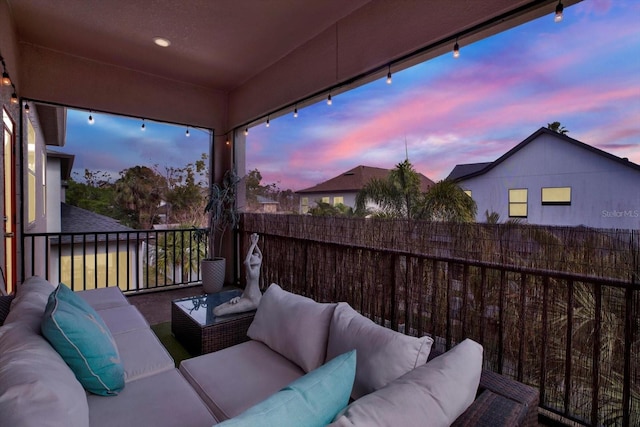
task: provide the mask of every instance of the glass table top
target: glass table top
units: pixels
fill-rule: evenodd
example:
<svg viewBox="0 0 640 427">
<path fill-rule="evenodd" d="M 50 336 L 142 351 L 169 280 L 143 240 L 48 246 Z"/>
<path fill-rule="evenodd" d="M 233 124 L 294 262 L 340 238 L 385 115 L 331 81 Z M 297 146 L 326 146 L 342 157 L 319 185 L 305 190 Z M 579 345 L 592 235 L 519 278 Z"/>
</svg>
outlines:
<svg viewBox="0 0 640 427">
<path fill-rule="evenodd" d="M 212 294 L 201 295 L 174 300 L 173 303 L 201 326 L 209 326 L 232 319 L 235 317 L 244 315 L 251 312 L 236 313 L 223 316 L 215 316 L 212 309 L 223 303 L 227 302 L 231 299 L 242 294 L 242 290 L 236 289 Z"/>
</svg>

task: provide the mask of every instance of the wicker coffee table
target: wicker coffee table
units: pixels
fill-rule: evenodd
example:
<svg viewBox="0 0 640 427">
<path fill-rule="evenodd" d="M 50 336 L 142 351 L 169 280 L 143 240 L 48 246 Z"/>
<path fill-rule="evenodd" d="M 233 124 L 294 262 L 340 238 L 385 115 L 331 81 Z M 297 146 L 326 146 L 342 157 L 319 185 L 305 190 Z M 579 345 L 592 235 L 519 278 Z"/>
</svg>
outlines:
<svg viewBox="0 0 640 427">
<path fill-rule="evenodd" d="M 213 308 L 241 294 L 241 290 L 237 289 L 211 294 L 201 295 L 179 299 L 172 301 L 172 321 L 171 328 L 173 334 L 193 356 L 220 350 L 248 340 L 247 331 L 255 315 L 255 310 L 247 312 L 216 317 L 213 313 Z"/>
</svg>

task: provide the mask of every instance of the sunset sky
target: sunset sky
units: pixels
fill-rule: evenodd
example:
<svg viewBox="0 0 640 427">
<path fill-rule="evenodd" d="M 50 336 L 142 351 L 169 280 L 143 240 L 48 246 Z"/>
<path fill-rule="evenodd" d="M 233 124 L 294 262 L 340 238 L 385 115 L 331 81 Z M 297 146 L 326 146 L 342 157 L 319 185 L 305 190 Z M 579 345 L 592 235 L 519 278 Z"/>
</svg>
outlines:
<svg viewBox="0 0 640 427">
<path fill-rule="evenodd" d="M 247 169 L 260 169 L 264 183 L 277 183 L 280 188 L 298 190 L 314 185 L 359 165 L 392 168 L 405 158 L 405 142 L 410 160 L 418 171 L 437 181 L 446 177 L 456 164 L 493 161 L 548 122 L 559 121 L 570 131 L 568 135 L 585 143 L 640 164 L 640 0 L 586 0 L 565 10 L 563 22 L 555 23 L 550 15 L 468 46 L 461 45 L 460 58 L 454 59 L 450 53 L 394 74 L 391 86 L 383 79 L 333 97 L 333 106 L 322 102 L 300 110 L 298 119 L 289 114 L 273 120 L 269 129 L 263 124 L 250 128 L 247 140 Z M 183 166 L 208 150 L 208 136 L 203 130 L 191 129 L 189 138 L 185 137 L 185 128 L 147 122 L 145 133 L 140 131 L 141 120 L 94 114 L 96 124 L 87 125 L 87 113 L 69 110 L 66 151 L 76 155 L 75 170 L 82 171 L 86 168 L 114 173 L 137 164 Z"/>
</svg>

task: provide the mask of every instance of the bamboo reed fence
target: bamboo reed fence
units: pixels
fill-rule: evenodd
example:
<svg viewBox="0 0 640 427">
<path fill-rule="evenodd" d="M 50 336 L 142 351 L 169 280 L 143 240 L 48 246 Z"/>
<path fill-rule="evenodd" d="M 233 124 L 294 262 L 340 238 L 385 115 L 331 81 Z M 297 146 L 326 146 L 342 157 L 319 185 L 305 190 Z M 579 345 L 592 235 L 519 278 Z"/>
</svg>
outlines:
<svg viewBox="0 0 640 427">
<path fill-rule="evenodd" d="M 640 232 L 636 230 L 596 230 L 585 228 L 549 227 L 515 224 L 452 224 L 417 221 L 283 215 L 243 214 L 240 229 L 240 250 L 243 254 L 248 248 L 248 234 L 260 233 L 263 258 L 261 281 L 262 290 L 275 281 L 285 289 L 322 301 L 345 301 L 378 323 L 407 334 L 432 336 L 441 352 L 468 337 L 483 344 L 486 368 L 539 388 L 541 407 L 549 413 L 582 425 L 640 425 Z"/>
</svg>

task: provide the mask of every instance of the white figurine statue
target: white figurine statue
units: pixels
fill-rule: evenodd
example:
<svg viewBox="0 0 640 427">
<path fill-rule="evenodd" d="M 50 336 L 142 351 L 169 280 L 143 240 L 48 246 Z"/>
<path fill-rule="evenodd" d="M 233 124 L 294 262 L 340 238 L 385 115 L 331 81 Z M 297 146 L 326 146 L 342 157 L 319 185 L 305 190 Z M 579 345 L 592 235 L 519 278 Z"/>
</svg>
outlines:
<svg viewBox="0 0 640 427">
<path fill-rule="evenodd" d="M 259 278 L 262 259 L 262 253 L 257 245 L 259 237 L 255 232 L 250 237 L 251 244 L 244 262 L 246 273 L 246 277 L 247 283 L 241 296 L 233 298 L 228 302 L 217 306 L 213 310 L 214 316 L 221 316 L 234 313 L 238 313 L 253 310 L 257 308 L 261 300 L 262 294 L 259 288 Z"/>
</svg>

